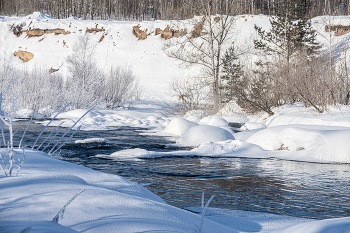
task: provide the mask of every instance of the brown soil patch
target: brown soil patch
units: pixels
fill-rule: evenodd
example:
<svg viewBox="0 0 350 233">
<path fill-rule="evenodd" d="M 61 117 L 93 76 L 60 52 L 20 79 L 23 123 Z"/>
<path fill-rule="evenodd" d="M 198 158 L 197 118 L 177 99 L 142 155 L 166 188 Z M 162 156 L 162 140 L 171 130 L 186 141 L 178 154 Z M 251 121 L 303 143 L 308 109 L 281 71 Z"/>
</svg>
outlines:
<svg viewBox="0 0 350 233">
<path fill-rule="evenodd" d="M 92 33 L 103 32 L 106 30 L 102 27 L 101 29 L 97 28 L 97 24 L 95 28 L 88 28 L 86 29 L 86 33 Z"/>
<path fill-rule="evenodd" d="M 59 71 L 59 69 L 50 68 L 49 72 L 52 73 Z"/>
<path fill-rule="evenodd" d="M 350 26 L 336 25 L 330 25 L 332 26 L 326 25 L 325 27 L 325 31 L 328 32 L 333 31 L 337 32 L 334 34 L 337 36 L 341 36 L 346 34 L 350 32 Z"/>
<path fill-rule="evenodd" d="M 102 42 L 105 37 L 105 35 L 103 34 L 100 39 L 98 43 Z"/>
<path fill-rule="evenodd" d="M 181 37 L 187 34 L 187 30 L 186 29 L 176 30 L 170 29 L 169 25 L 167 25 L 167 27 L 163 30 L 159 29 L 161 28 L 156 28 L 155 35 L 161 34 L 161 38 L 164 38 L 165 40 L 170 39 L 174 37 Z"/>
<path fill-rule="evenodd" d="M 21 50 L 17 51 L 13 54 L 16 56 L 20 58 L 23 62 L 27 62 L 31 60 L 32 58 L 33 60 L 34 55 L 31 53 L 26 51 L 22 51 Z"/>
<path fill-rule="evenodd" d="M 38 41 L 39 42 L 40 42 L 44 40 L 44 38 L 43 38 Z"/>
<path fill-rule="evenodd" d="M 63 30 L 65 29 L 60 29 L 59 28 L 55 29 L 37 29 L 25 30 L 21 32 L 26 32 L 28 37 L 38 37 L 43 35 L 46 34 L 54 33 L 56 35 L 62 34 L 65 35 L 72 33 L 68 31 Z M 18 34 L 17 36 L 19 36 Z"/>
<path fill-rule="evenodd" d="M 217 23 L 220 21 L 220 16 L 216 16 L 215 18 L 214 16 L 214 22 Z"/>
<path fill-rule="evenodd" d="M 191 34 L 190 39 L 200 37 L 207 34 L 206 32 L 203 32 L 203 30 L 205 18 L 203 17 L 201 21 L 195 26 L 191 32 Z"/>
<path fill-rule="evenodd" d="M 141 30 L 140 29 L 140 25 L 136 25 L 138 26 L 134 26 L 133 29 L 133 33 L 139 40 L 142 39 L 140 40 L 145 40 L 147 37 L 147 29 L 143 30 L 145 31 Z"/>
</svg>

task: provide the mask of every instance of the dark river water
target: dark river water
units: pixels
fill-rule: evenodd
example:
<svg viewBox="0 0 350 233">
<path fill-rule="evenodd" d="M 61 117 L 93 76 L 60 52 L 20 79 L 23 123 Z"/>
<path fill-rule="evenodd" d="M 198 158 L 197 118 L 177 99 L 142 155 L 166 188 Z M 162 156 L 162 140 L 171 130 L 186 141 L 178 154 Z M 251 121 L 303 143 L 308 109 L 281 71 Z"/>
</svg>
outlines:
<svg viewBox="0 0 350 233">
<path fill-rule="evenodd" d="M 168 204 L 182 208 L 201 205 L 201 193 L 205 192 L 207 198 L 214 194 L 215 196 L 209 207 L 264 212 L 317 219 L 350 216 L 350 164 L 324 164 L 286 161 L 274 159 L 224 158 L 182 157 L 170 157 L 151 159 L 123 160 L 107 160 L 95 158 L 96 154 L 108 154 L 125 149 L 140 148 L 155 151 L 165 151 L 180 150 L 170 145 L 172 142 L 163 137 L 140 135 L 137 128 L 120 127 L 114 130 L 104 131 L 82 131 L 77 133 L 70 144 L 65 145 L 58 159 L 74 163 L 107 173 L 119 175 L 141 184 L 164 199 Z M 40 124 L 31 124 L 24 142 L 24 146 L 31 146 L 43 128 Z M 74 144 L 75 140 L 95 137 L 109 139 L 109 143 Z M 15 142 L 19 142 L 28 121 L 15 122 L 14 128 L 19 131 L 15 134 Z M 54 127 L 47 129 L 42 137 L 43 140 Z"/>
</svg>

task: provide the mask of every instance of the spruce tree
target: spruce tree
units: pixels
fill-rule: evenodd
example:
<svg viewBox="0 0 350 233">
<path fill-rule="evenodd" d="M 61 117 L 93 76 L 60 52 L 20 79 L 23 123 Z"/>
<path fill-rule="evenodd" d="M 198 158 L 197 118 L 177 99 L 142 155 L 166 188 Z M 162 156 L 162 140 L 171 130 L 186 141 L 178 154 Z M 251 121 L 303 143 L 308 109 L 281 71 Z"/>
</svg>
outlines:
<svg viewBox="0 0 350 233">
<path fill-rule="evenodd" d="M 306 16 L 307 8 L 306 4 L 304 0 L 282 0 L 275 3 L 274 7 L 275 9 L 275 15 L 271 16 L 270 20 L 271 27 L 270 31 L 266 31 L 256 25 L 255 24 L 255 29 L 261 39 L 253 41 L 256 49 L 264 51 L 267 55 L 276 55 L 284 60 L 289 65 L 291 58 L 299 52 L 302 51 L 306 51 L 309 57 L 316 54 L 320 48 L 320 44 L 315 41 L 316 34 L 314 30 L 312 30 L 311 23 Z"/>
<path fill-rule="evenodd" d="M 222 58 L 223 68 L 223 74 L 221 77 L 221 86 L 220 86 L 222 97 L 222 103 L 226 103 L 234 99 L 235 93 L 237 87 L 237 83 L 240 79 L 242 75 L 242 67 L 239 62 L 237 56 L 235 52 L 234 45 L 227 50 L 226 51 L 224 57 Z"/>
</svg>

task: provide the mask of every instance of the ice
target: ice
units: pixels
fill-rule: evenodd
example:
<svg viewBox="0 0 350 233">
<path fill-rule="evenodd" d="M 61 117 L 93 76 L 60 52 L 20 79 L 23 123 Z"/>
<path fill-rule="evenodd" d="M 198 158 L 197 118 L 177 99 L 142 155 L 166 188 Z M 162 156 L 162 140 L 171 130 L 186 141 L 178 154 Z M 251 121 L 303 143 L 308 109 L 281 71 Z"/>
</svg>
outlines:
<svg viewBox="0 0 350 233">
<path fill-rule="evenodd" d="M 75 140 L 75 143 L 85 144 L 90 143 L 105 143 L 109 142 L 109 141 L 103 138 L 90 138 L 86 139 L 80 140 Z"/>
</svg>

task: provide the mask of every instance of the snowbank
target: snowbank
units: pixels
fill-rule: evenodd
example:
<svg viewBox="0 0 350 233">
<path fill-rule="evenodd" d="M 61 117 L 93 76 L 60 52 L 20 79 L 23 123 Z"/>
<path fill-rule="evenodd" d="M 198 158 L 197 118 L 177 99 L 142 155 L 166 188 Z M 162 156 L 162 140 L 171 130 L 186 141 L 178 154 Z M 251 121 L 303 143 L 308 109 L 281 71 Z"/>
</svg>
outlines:
<svg viewBox="0 0 350 233">
<path fill-rule="evenodd" d="M 270 233 L 325 233 L 346 233 L 350 232 L 350 218 L 348 217 L 346 218 L 328 219 L 324 220 L 316 221 L 294 225 L 286 228 L 273 231 Z"/>
<path fill-rule="evenodd" d="M 264 150 L 260 147 L 256 145 L 244 142 L 237 140 L 228 140 L 221 142 L 207 142 L 203 143 L 197 148 L 191 150 L 191 153 L 201 156 L 220 157 L 238 157 L 263 158 L 267 158 L 268 156 Z"/>
<path fill-rule="evenodd" d="M 280 126 L 276 127 L 271 127 L 257 132 L 248 138 L 246 142 L 255 144 L 266 150 L 281 151 L 287 151 L 289 152 L 275 154 L 279 158 L 293 160 L 313 162 L 336 163 L 350 163 L 350 143 L 348 143 L 350 136 L 350 129 L 336 130 L 317 129 L 303 128 L 303 126 Z"/>
<path fill-rule="evenodd" d="M 184 146 L 196 147 L 205 142 L 216 142 L 220 141 L 233 140 L 234 136 L 228 131 L 224 129 L 218 127 L 206 125 L 200 125 L 192 127 L 185 132 L 177 141 L 178 144 Z"/>
<path fill-rule="evenodd" d="M 50 232 L 180 232 L 195 232 L 200 222 L 200 216 L 168 205 L 163 200 L 140 185 L 115 175 L 101 173 L 84 167 L 50 158 L 44 153 L 26 150 L 26 161 L 17 177 L 1 177 L 0 188 L 1 192 L 0 207 L 0 232 L 22 231 L 27 228 L 41 232 L 46 228 Z M 233 229 L 207 219 L 204 222 L 203 232 L 238 232 Z M 83 189 L 85 190 L 66 207 L 63 218 L 58 219 L 61 226 L 49 223 L 59 211 L 72 197 Z"/>
</svg>

